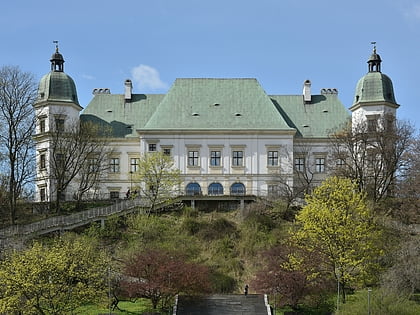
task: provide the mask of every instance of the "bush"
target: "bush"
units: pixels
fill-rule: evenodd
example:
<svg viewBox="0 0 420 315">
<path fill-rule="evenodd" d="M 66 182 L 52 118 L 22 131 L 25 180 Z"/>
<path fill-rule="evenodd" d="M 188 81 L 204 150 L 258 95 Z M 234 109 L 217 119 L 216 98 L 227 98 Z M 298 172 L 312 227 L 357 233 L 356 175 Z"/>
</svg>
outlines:
<svg viewBox="0 0 420 315">
<path fill-rule="evenodd" d="M 198 231 L 198 236 L 203 239 L 208 241 L 213 240 L 224 238 L 226 236 L 232 236 L 236 237 L 238 233 L 236 226 L 234 223 L 224 218 L 218 218 L 213 221 L 203 225 L 199 232 Z"/>
<path fill-rule="evenodd" d="M 237 286 L 237 281 L 233 278 L 229 276 L 222 273 L 216 271 L 216 272 L 211 273 L 210 278 L 211 283 L 212 287 L 212 291 L 215 293 L 219 293 L 226 294 L 235 292 L 238 285 Z"/>
<path fill-rule="evenodd" d="M 384 314 L 391 315 L 413 315 L 420 314 L 420 305 L 413 301 L 410 301 L 407 296 L 396 294 L 384 289 L 373 289 L 370 296 L 370 309 L 372 315 L 380 315 Z M 348 295 L 348 299 L 346 304 L 340 305 L 340 315 L 363 315 L 368 313 L 368 292 L 364 290 L 352 295 Z"/>
</svg>

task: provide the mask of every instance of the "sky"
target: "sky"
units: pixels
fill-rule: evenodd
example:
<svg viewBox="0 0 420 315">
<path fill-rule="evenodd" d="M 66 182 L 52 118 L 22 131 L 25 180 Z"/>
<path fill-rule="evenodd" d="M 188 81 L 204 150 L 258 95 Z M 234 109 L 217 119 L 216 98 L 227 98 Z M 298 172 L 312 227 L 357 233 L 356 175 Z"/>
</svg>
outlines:
<svg viewBox="0 0 420 315">
<path fill-rule="evenodd" d="M 401 105 L 398 111 L 398 118 L 411 122 L 416 128 L 420 128 L 419 80 L 420 68 L 420 0 L 207 0 L 74 0 L 70 1 L 44 0 L 0 0 L 0 66 L 17 65 L 23 71 L 33 73 L 37 81 L 50 70 L 50 58 L 55 49 L 54 41 L 59 41 L 59 49 L 65 60 L 64 70 L 76 83 L 80 105 L 85 108 L 91 99 L 93 88 L 108 88 L 115 94 L 124 94 L 124 80 L 133 80 L 133 93 L 166 93 L 176 78 L 256 78 L 268 94 L 301 94 L 305 79 L 312 80 L 312 94 L 318 94 L 322 88 L 336 88 L 343 104 L 348 108 L 352 105 L 357 80 L 367 73 L 367 61 L 372 52 L 372 42 L 376 42 L 377 50 L 382 59 L 382 71 L 392 79 L 397 102 Z"/>
</svg>

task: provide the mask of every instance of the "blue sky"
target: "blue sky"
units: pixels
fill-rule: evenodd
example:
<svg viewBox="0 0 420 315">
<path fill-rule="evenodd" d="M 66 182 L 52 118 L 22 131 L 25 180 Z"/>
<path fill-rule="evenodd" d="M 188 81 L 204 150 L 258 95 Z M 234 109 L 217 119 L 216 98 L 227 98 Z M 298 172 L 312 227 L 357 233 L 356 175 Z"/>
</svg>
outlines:
<svg viewBox="0 0 420 315">
<path fill-rule="evenodd" d="M 311 79 L 313 93 L 319 93 L 320 88 L 337 88 L 341 100 L 346 107 L 351 107 L 356 82 L 367 72 L 367 62 L 372 50 L 371 41 L 377 41 L 377 50 L 383 59 L 382 72 L 391 77 L 397 101 L 400 105 L 399 118 L 409 120 L 420 129 L 420 90 L 418 75 L 420 71 L 420 0 L 355 0 L 351 1 L 329 0 L 159 0 L 83 0 L 62 1 L 42 0 L 16 0 L 0 2 L 0 65 L 19 65 L 22 70 L 32 72 L 38 80 L 50 70 L 49 58 L 54 51 L 53 40 L 58 40 L 60 49 L 65 59 L 65 72 L 75 80 L 81 105 L 85 107 L 91 99 L 93 88 L 110 88 L 112 93 L 123 94 L 124 79 L 133 79 L 135 93 L 165 93 L 176 78 L 212 77 L 219 78 L 257 78 L 268 94 L 301 94 L 304 80 Z"/>
</svg>

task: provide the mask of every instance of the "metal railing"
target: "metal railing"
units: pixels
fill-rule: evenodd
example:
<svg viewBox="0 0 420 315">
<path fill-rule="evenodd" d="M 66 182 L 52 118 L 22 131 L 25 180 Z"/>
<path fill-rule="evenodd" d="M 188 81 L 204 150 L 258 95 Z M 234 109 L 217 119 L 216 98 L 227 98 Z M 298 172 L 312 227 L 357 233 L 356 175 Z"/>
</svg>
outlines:
<svg viewBox="0 0 420 315">
<path fill-rule="evenodd" d="M 144 208 L 148 206 L 147 200 L 141 199 L 128 199 L 119 201 L 109 206 L 91 209 L 68 215 L 56 216 L 39 221 L 24 225 L 15 225 L 0 229 L 0 239 L 9 238 L 17 236 L 21 236 L 40 235 L 55 231 L 63 231 L 68 230 L 91 223 L 92 222 L 99 221 L 115 214 L 126 214 L 134 211 L 138 208 Z"/>
</svg>

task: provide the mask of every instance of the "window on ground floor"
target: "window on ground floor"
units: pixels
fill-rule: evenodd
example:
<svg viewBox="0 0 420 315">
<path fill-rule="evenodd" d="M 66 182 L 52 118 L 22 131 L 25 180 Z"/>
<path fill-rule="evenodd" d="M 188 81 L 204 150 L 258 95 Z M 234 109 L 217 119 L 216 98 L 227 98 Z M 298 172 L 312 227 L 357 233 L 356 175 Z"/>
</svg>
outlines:
<svg viewBox="0 0 420 315">
<path fill-rule="evenodd" d="M 245 195 L 245 185 L 242 183 L 235 183 L 231 185 L 230 191 L 231 195 Z"/>
<path fill-rule="evenodd" d="M 189 183 L 186 187 L 186 195 L 191 196 L 197 195 L 201 195 L 201 188 L 199 184 L 197 183 Z"/>
<path fill-rule="evenodd" d="M 208 190 L 208 195 L 223 195 L 223 186 L 219 183 L 213 183 L 209 185 Z"/>
</svg>

